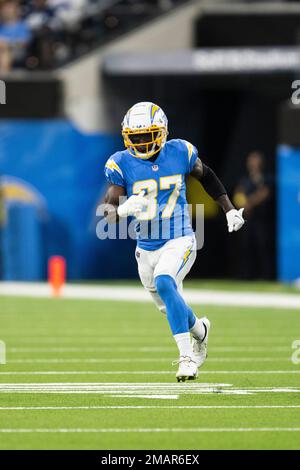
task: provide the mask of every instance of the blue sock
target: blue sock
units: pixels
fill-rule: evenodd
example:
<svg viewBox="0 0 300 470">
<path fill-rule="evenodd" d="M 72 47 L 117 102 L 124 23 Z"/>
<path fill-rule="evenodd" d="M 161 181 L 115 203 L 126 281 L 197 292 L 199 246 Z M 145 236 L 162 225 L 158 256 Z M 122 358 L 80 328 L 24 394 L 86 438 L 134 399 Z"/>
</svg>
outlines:
<svg viewBox="0 0 300 470">
<path fill-rule="evenodd" d="M 176 284 L 173 278 L 168 275 L 158 275 L 155 279 L 156 290 L 165 304 L 167 311 L 167 318 L 173 335 L 190 332 L 188 331 L 194 324 L 196 319 L 190 307 L 187 306 L 184 300 L 178 292 Z"/>
<path fill-rule="evenodd" d="M 194 326 L 196 321 L 196 317 L 193 312 L 191 308 L 187 305 L 186 306 L 188 310 L 188 319 L 189 329 L 190 329 Z"/>
</svg>

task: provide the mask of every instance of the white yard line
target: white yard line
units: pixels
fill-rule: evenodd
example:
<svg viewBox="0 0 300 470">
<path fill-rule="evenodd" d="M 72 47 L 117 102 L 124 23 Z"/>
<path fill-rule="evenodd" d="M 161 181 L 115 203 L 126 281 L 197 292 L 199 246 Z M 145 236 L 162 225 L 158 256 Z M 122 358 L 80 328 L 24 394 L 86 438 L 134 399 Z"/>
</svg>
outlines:
<svg viewBox="0 0 300 470">
<path fill-rule="evenodd" d="M 204 389 L 208 387 L 219 387 L 235 389 L 232 384 L 224 383 L 205 383 L 201 382 L 185 383 L 178 384 L 177 382 L 173 383 L 155 382 L 146 383 L 116 382 L 64 382 L 26 383 L 0 383 L 0 391 L 5 389 L 34 390 L 100 390 L 118 392 L 139 391 L 143 390 L 156 392 L 161 391 L 165 392 L 168 391 L 187 391 L 191 392 Z M 282 386 L 278 387 L 253 387 L 250 389 L 247 387 L 239 387 L 239 389 L 258 391 L 278 391 L 282 392 L 287 391 L 293 391 L 300 392 L 300 387 L 290 386 Z"/>
<path fill-rule="evenodd" d="M 52 359 L 43 358 L 33 359 L 11 359 L 7 361 L 7 364 L 65 364 L 70 363 L 74 364 L 81 363 L 151 363 L 170 362 L 172 357 L 166 357 L 164 358 L 95 358 L 68 358 L 64 359 L 60 358 Z M 227 363 L 242 363 L 255 362 L 259 363 L 268 362 L 289 362 L 291 361 L 290 357 L 283 358 L 273 357 L 226 357 L 227 358 L 221 357 L 210 357 L 208 362 Z"/>
<path fill-rule="evenodd" d="M 159 405 L 128 405 L 112 406 L 106 405 L 108 406 L 19 406 L 15 407 L 9 406 L 5 407 L 5 406 L 0 407 L 0 411 L 35 411 L 80 410 L 113 410 L 126 409 L 130 410 L 157 409 L 174 409 L 178 410 L 183 409 L 199 409 L 203 410 L 234 409 L 299 409 L 300 405 L 165 405 L 167 406 Z"/>
<path fill-rule="evenodd" d="M 58 429 L 50 428 L 51 429 L 41 428 L 32 429 L 26 428 L 0 428 L 0 433 L 127 433 L 125 434 L 132 433 L 206 433 L 210 432 L 214 433 L 235 432 L 239 433 L 240 432 L 300 432 L 300 427 L 266 427 L 264 428 L 56 428 Z"/>
<path fill-rule="evenodd" d="M 22 341 L 31 343 L 36 341 L 45 342 L 55 342 L 59 341 L 66 342 L 85 340 L 83 341 L 101 341 L 110 337 L 106 334 L 90 334 L 89 332 L 81 331 L 80 334 L 77 330 L 74 334 L 66 335 L 49 336 L 35 328 L 36 333 L 32 336 L 32 330 L 27 334 L 22 330 L 19 335 L 11 333 L 14 330 L 9 330 L 1 329 L 1 335 L 10 339 L 10 341 Z M 222 328 L 222 332 L 215 334 L 215 339 L 222 341 L 225 339 L 230 341 L 238 339 L 239 340 L 253 340 L 254 338 L 265 339 L 265 332 L 254 330 L 250 334 L 242 331 L 241 334 L 233 332 L 231 328 L 226 330 Z M 128 338 L 130 340 L 138 337 L 142 339 L 149 339 L 149 332 L 137 330 L 135 334 L 132 334 L 132 329 L 131 332 L 122 330 L 122 334 L 114 334 L 113 338 L 117 341 L 124 340 L 124 338 Z M 291 328 L 289 335 L 277 333 L 268 334 L 268 339 L 276 341 L 287 338 L 294 337 L 294 333 Z M 155 332 L 155 338 L 161 340 L 165 339 L 165 334 L 159 334 Z"/>
<path fill-rule="evenodd" d="M 229 306 L 262 307 L 282 308 L 291 309 L 300 309 L 300 295 L 290 294 L 251 292 L 239 292 L 227 291 L 186 289 L 183 294 L 187 301 L 193 304 Z M 64 289 L 64 297 L 70 299 L 100 300 L 121 301 L 152 302 L 150 295 L 142 287 L 115 286 L 105 285 L 91 286 L 76 284 L 77 285 L 67 284 Z M 50 287 L 45 283 L 2 282 L 0 285 L 0 295 L 13 296 L 37 297 L 41 298 L 50 296 Z"/>
<path fill-rule="evenodd" d="M 171 383 L 73 383 L 7 383 L 5 384 L 0 384 L 0 393 L 9 394 L 15 393 L 22 394 L 94 394 L 103 395 L 112 398 L 120 398 L 165 399 L 178 399 L 180 395 L 190 395 L 213 394 L 220 393 L 230 395 L 239 395 L 279 393 L 300 393 L 300 387 L 254 387 L 250 388 L 244 387 L 234 387 L 230 384 L 222 383 L 189 383 L 185 384 Z"/>
<path fill-rule="evenodd" d="M 109 335 L 105 338 L 100 338 L 92 340 L 88 337 L 79 339 L 75 338 L 65 341 L 58 338 L 55 340 L 49 341 L 38 338 L 38 333 L 35 340 L 12 340 L 1 332 L 1 336 L 12 348 L 16 348 L 20 347 L 24 348 L 29 347 L 70 347 L 74 346 L 83 348 L 88 347 L 96 347 L 117 346 L 121 343 L 125 346 L 130 346 L 143 347 L 146 343 L 150 348 L 152 344 L 154 347 L 159 343 L 161 347 L 170 346 L 170 339 L 167 334 L 162 338 L 156 337 L 153 333 L 153 336 L 147 338 L 143 338 L 138 335 L 134 338 L 125 335 L 121 338 L 111 337 Z M 225 337 L 214 337 L 214 344 L 217 345 L 224 346 L 228 345 L 233 346 L 237 345 L 250 346 L 263 344 L 270 347 L 275 346 L 285 346 L 286 344 L 290 344 L 296 339 L 295 334 L 288 337 L 274 338 L 266 338 L 266 340 L 261 337 L 257 338 L 256 336 L 239 338 L 227 336 Z"/>
<path fill-rule="evenodd" d="M 167 346 L 163 347 L 159 346 L 131 347 L 117 347 L 111 346 L 105 347 L 47 347 L 43 348 L 37 347 L 9 347 L 8 345 L 7 352 L 12 353 L 20 353 L 28 352 L 39 353 L 43 352 L 48 353 L 55 352 L 169 352 L 167 351 L 173 352 L 176 350 L 175 346 Z M 266 347 L 244 346 L 227 346 L 221 347 L 215 346 L 214 349 L 215 352 L 276 352 L 292 351 L 290 346 L 272 346 Z"/>
</svg>

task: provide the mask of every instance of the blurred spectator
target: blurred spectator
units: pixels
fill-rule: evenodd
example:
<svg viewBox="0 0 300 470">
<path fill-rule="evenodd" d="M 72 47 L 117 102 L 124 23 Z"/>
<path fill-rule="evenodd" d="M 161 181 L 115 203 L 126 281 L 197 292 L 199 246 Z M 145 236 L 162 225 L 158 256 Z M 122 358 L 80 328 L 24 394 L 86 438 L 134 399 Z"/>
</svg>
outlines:
<svg viewBox="0 0 300 470">
<path fill-rule="evenodd" d="M 55 10 L 49 5 L 47 0 L 32 0 L 27 6 L 26 11 L 25 9 L 26 22 L 31 31 L 36 32 L 40 31 L 45 28 L 50 29 L 56 29 L 60 26 L 60 22 L 56 19 Z"/>
<path fill-rule="evenodd" d="M 30 70 L 39 69 L 49 69 L 58 66 L 91 50 L 117 33 L 121 33 L 139 25 L 142 20 L 149 19 L 187 0 L 32 0 L 0 0 L 0 72 L 8 72 L 12 66 L 24 66 Z"/>
<path fill-rule="evenodd" d="M 28 4 L 27 4 L 24 10 L 25 20 L 33 35 L 33 39 L 31 43 L 27 63 L 28 68 L 48 68 L 53 65 L 54 55 L 54 44 L 56 32 L 63 26 L 57 17 L 54 9 L 49 6 L 49 2 L 46 0 L 33 0 Z"/>
<path fill-rule="evenodd" d="M 261 152 L 257 151 L 253 151 L 248 156 L 246 162 L 247 175 L 241 179 L 234 195 L 234 202 L 236 206 L 245 208 L 244 215 L 247 222 L 242 234 L 242 257 L 240 265 L 242 269 L 241 276 L 246 279 L 270 279 L 273 273 L 272 262 L 272 206 L 273 186 L 272 177 L 264 172 L 264 158 Z"/>
<path fill-rule="evenodd" d="M 84 15 L 85 13 L 85 8 L 89 5 L 89 0 L 48 0 L 48 4 L 55 12 L 56 17 L 67 29 L 75 27 L 76 28 L 78 24 Z"/>
<path fill-rule="evenodd" d="M 70 55 L 75 55 L 74 44 L 77 45 L 81 26 L 81 22 L 85 12 L 85 7 L 89 0 L 32 0 L 24 6 L 24 14 L 26 22 L 33 34 L 33 38 L 27 63 L 27 67 L 33 69 L 48 69 L 63 60 L 67 60 Z"/>
<path fill-rule="evenodd" d="M 0 72 L 4 73 L 9 71 L 13 65 L 23 65 L 26 55 L 26 50 L 31 38 L 31 33 L 26 23 L 21 18 L 21 12 L 19 2 L 15 0 L 2 0 L 0 4 Z"/>
</svg>

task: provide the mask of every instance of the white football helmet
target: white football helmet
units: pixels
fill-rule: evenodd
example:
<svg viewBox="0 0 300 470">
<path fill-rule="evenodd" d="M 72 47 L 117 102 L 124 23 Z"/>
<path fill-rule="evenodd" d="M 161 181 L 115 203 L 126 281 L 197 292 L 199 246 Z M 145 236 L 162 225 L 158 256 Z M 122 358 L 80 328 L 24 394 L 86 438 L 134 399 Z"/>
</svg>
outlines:
<svg viewBox="0 0 300 470">
<path fill-rule="evenodd" d="M 168 121 L 166 116 L 162 109 L 157 105 L 151 102 L 141 102 L 134 105 L 126 114 L 122 123 L 122 135 L 124 139 L 124 143 L 130 154 L 135 157 L 143 159 L 148 159 L 161 150 L 166 143 L 168 132 Z"/>
</svg>

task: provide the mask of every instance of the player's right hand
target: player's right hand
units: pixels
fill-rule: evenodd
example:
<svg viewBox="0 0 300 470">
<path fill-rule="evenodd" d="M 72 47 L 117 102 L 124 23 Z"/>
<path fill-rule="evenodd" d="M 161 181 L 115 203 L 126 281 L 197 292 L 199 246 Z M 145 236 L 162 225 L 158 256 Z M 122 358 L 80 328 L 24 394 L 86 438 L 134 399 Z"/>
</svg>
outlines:
<svg viewBox="0 0 300 470">
<path fill-rule="evenodd" d="M 118 207 L 118 215 L 121 217 L 133 216 L 138 217 L 142 211 L 145 207 L 148 207 L 150 201 L 144 196 L 146 192 L 142 191 L 137 195 L 133 195 L 128 198 L 127 201 Z"/>
</svg>

